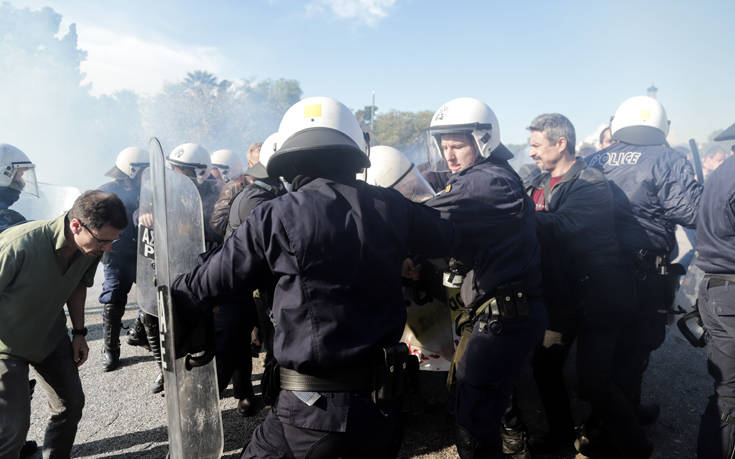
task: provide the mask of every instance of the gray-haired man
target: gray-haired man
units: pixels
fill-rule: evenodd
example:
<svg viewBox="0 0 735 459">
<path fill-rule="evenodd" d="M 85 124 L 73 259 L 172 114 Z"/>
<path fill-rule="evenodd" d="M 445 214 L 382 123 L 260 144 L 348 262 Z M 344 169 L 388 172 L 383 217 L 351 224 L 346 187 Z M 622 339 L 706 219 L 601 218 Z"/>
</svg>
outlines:
<svg viewBox="0 0 735 459">
<path fill-rule="evenodd" d="M 630 353 L 623 335 L 626 324 L 633 320 L 634 307 L 632 268 L 624 265 L 616 239 L 612 193 L 602 173 L 586 165 L 583 159 L 575 157 L 575 131 L 571 122 L 559 113 L 538 115 L 528 128 L 531 133 L 529 154 L 543 172 L 526 188 L 536 205 L 537 232 L 541 243 L 545 293 L 548 306 L 549 324 L 543 343 L 536 351 L 534 358 L 534 372 L 551 427 L 548 437 L 535 449 L 549 451 L 568 445 L 574 437 L 574 427 L 562 375 L 562 368 L 574 338 L 578 342 L 577 364 L 580 392 L 592 405 L 592 414 L 586 423 L 587 437 L 594 437 L 590 432 L 604 425 L 606 438 L 611 444 L 583 440 L 578 449 L 589 456 L 590 448 L 615 451 L 626 457 L 648 457 L 652 448 L 636 417 L 634 409 L 623 388 L 627 387 L 625 359 Z"/>
</svg>

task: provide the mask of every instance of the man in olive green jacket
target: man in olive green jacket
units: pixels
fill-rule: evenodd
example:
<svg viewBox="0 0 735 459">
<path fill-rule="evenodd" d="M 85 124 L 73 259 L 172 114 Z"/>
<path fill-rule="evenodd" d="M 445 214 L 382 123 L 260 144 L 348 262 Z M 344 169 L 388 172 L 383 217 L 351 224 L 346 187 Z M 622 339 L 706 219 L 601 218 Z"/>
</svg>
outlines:
<svg viewBox="0 0 735 459">
<path fill-rule="evenodd" d="M 84 398 L 77 368 L 86 361 L 88 353 L 84 323 L 84 308 L 87 288 L 92 285 L 97 264 L 102 254 L 108 251 L 127 223 L 124 205 L 115 194 L 98 191 L 87 191 L 78 198 L 69 212 L 53 220 L 30 222 L 6 230 L 0 236 L 0 457 L 17 457 L 24 443 L 30 421 L 30 405 L 28 380 L 29 366 L 33 366 L 41 385 L 47 393 L 52 414 L 44 439 L 44 457 L 69 457 L 84 403 Z M 67 336 L 64 304 L 66 304 L 72 324 L 72 341 Z"/>
</svg>

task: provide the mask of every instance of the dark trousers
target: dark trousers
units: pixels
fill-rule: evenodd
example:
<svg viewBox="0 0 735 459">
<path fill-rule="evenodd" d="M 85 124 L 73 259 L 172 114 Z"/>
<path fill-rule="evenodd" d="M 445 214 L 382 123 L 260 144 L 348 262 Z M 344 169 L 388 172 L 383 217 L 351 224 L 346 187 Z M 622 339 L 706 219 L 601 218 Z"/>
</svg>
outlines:
<svg viewBox="0 0 735 459">
<path fill-rule="evenodd" d="M 136 257 L 126 259 L 117 259 L 113 262 L 103 264 L 104 279 L 99 300 L 100 304 L 111 304 L 120 305 L 124 308 L 127 303 L 127 297 L 136 278 Z"/>
<path fill-rule="evenodd" d="M 704 325 L 709 335 L 707 346 L 707 361 L 708 371 L 714 380 L 714 394 L 709 398 L 709 402 L 701 419 L 698 441 L 698 457 L 702 459 L 710 459 L 731 458 L 735 444 L 735 283 L 705 277 L 700 285 L 698 301 L 700 314 Z"/>
<path fill-rule="evenodd" d="M 254 313 L 248 312 L 246 308 L 239 304 L 228 304 L 219 307 L 214 316 L 216 336 L 216 363 L 220 395 L 232 379 L 233 386 L 233 395 L 238 400 L 253 396 L 253 388 L 251 380 L 252 372 L 252 358 L 250 350 L 251 331 L 255 324 Z"/>
<path fill-rule="evenodd" d="M 489 457 L 500 457 L 501 453 L 500 427 L 502 419 L 510 401 L 510 395 L 528 355 L 541 339 L 546 326 L 546 314 L 544 302 L 536 301 L 529 304 L 530 315 L 527 320 L 503 324 L 502 330 L 494 330 L 488 326 L 482 326 L 480 322 L 475 323 L 464 355 L 457 368 L 456 403 L 455 411 L 458 430 L 458 448 L 462 457 L 464 450 L 471 450 L 474 458 Z"/>
<path fill-rule="evenodd" d="M 648 447 L 645 432 L 639 423 L 635 411 L 638 402 L 630 399 L 631 381 L 636 381 L 636 341 L 629 336 L 629 332 L 633 327 L 635 318 L 634 309 L 635 305 L 634 280 L 629 270 L 613 268 L 591 273 L 575 286 L 578 298 L 577 318 L 575 328 L 565 333 L 562 344 L 548 347 L 538 346 L 533 360 L 534 374 L 546 413 L 551 435 L 568 437 L 574 428 L 567 390 L 563 378 L 563 367 L 575 337 L 577 342 L 577 354 L 576 369 L 580 396 L 591 403 L 592 411 L 588 425 L 603 425 L 613 444 L 619 447 L 625 455 L 634 456 Z"/>
<path fill-rule="evenodd" d="M 635 338 L 634 361 L 631 378 L 626 389 L 636 406 L 640 404 L 643 376 L 648 365 L 650 354 L 661 346 L 665 339 L 668 316 L 673 304 L 678 276 L 660 275 L 652 271 L 643 273 L 639 272 L 636 281 L 636 302 L 637 306 L 636 317 L 632 334 Z"/>
<path fill-rule="evenodd" d="M 290 416 L 299 419 L 302 424 L 330 424 L 318 417 L 330 417 L 331 410 L 325 409 L 317 411 L 305 410 L 312 413 L 303 417 L 299 415 L 301 400 L 296 400 L 293 395 L 281 391 L 275 406 L 261 425 L 256 428 L 250 442 L 242 455 L 243 459 L 257 458 L 320 459 L 333 459 L 338 457 L 346 459 L 370 459 L 375 458 L 388 459 L 396 457 L 401 443 L 401 431 L 399 415 L 395 409 L 390 412 L 383 411 L 369 400 L 369 395 L 356 394 L 347 401 L 350 406 L 349 415 L 332 419 L 334 429 L 344 431 L 332 431 L 318 430 L 301 427 L 281 420 Z"/>
<path fill-rule="evenodd" d="M 25 441 L 30 421 L 29 365 L 33 366 L 38 376 L 38 380 L 47 395 L 52 416 L 47 426 L 43 446 L 43 458 L 69 458 L 78 426 L 84 406 L 84 396 L 77 368 L 74 362 L 70 339 L 65 336 L 45 359 L 37 364 L 13 357 L 0 360 L 0 457 L 17 458 Z"/>
</svg>

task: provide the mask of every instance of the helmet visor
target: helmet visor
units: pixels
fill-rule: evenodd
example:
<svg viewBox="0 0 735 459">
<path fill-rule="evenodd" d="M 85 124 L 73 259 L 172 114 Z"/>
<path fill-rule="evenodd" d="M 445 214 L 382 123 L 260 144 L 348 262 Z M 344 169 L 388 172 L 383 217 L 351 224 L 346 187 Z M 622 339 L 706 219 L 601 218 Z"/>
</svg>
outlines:
<svg viewBox="0 0 735 459">
<path fill-rule="evenodd" d="M 35 173 L 35 165 L 29 162 L 24 162 L 20 163 L 13 163 L 14 172 L 9 187 L 38 197 L 38 190 L 37 181 Z"/>
<path fill-rule="evenodd" d="M 413 202 L 422 203 L 435 196 L 435 194 L 432 188 L 416 167 L 412 167 L 393 187 L 405 197 Z"/>
</svg>

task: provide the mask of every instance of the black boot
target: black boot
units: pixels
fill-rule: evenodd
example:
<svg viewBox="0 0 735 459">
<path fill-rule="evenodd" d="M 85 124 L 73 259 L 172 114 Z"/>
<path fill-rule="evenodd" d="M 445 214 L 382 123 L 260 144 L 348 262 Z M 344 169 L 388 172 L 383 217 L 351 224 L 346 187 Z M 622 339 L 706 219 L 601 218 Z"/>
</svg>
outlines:
<svg viewBox="0 0 735 459">
<path fill-rule="evenodd" d="M 528 437 L 525 428 L 502 426 L 501 430 L 502 452 L 505 457 L 515 459 L 531 459 L 531 455 L 528 446 Z"/>
<path fill-rule="evenodd" d="M 121 324 L 121 319 L 124 312 L 124 305 L 110 304 L 105 304 L 103 311 L 103 338 L 102 361 L 102 367 L 105 372 L 115 370 L 119 365 L 120 347 L 119 339 Z"/>
<path fill-rule="evenodd" d="M 127 343 L 132 346 L 140 346 L 150 350 L 146 334 L 145 329 L 142 322 L 140 313 L 136 318 L 133 324 L 130 328 L 127 333 Z"/>
<path fill-rule="evenodd" d="M 477 459 L 485 457 L 493 457 L 494 455 L 484 446 L 465 428 L 459 425 L 455 425 L 456 441 L 456 445 L 458 453 L 461 459 Z"/>
<path fill-rule="evenodd" d="M 159 373 L 153 384 L 151 389 L 154 394 L 164 391 L 163 375 L 161 367 L 161 347 L 159 331 L 159 322 L 157 317 L 144 313 L 142 322 L 144 327 L 149 347 L 154 356 L 159 368 Z"/>
</svg>

